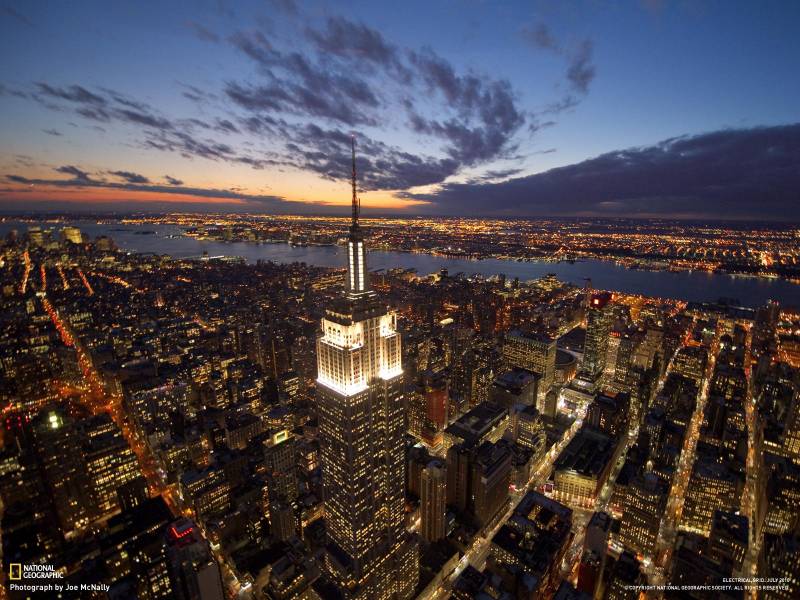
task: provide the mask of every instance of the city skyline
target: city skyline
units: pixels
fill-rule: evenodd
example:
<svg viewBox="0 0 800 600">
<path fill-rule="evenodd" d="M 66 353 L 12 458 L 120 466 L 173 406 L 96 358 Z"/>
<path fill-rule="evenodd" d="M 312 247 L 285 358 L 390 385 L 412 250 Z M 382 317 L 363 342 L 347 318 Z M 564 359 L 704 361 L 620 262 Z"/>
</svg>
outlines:
<svg viewBox="0 0 800 600">
<path fill-rule="evenodd" d="M 567 7 L 552 3 L 419 5 L 404 13 L 364 3 L 339 4 L 281 2 L 207 6 L 106 6 L 91 3 L 43 8 L 45 4 L 6 5 L 0 13 L 4 54 L 12 57 L 0 72 L 0 135 L 0 210 L 156 211 L 189 210 L 294 213 L 343 213 L 348 138 L 355 132 L 363 149 L 365 214 L 568 215 L 796 220 L 800 134 L 797 79 L 790 77 L 800 53 L 790 25 L 797 17 L 796 4 L 773 2 L 758 10 L 753 4 L 638 2 Z M 68 35 L 80 23 L 90 24 L 89 36 Z M 432 16 L 422 27 L 416 16 Z"/>
<path fill-rule="evenodd" d="M 367 246 L 372 238 L 361 226 L 355 139 L 350 138 L 350 225 L 346 237 L 326 238 L 326 226 L 342 235 L 341 219 L 289 219 L 303 238 L 273 239 L 275 218 L 188 226 L 163 239 L 215 236 L 258 244 L 344 246 L 335 269 L 222 256 L 178 257 L 120 250 L 108 234 L 93 237 L 65 219 L 31 221 L 1 238 L 0 499 L 4 565 L 0 579 L 11 598 L 59 592 L 157 600 L 447 600 L 466 600 L 489 595 L 534 599 L 660 600 L 678 589 L 699 600 L 724 588 L 732 599 L 787 600 L 798 594 L 800 413 L 800 312 L 772 300 L 748 308 L 729 298 L 701 302 L 634 294 L 560 281 L 553 272 L 528 281 L 498 273 L 489 278 L 403 268 L 369 271 Z M 594 235 L 612 252 L 630 250 L 626 238 L 641 244 L 633 270 L 667 252 L 669 268 L 717 267 L 750 270 L 759 281 L 794 277 L 796 244 L 784 227 L 753 232 L 741 243 L 736 232 L 712 226 L 609 224 L 581 232 L 584 222 L 562 227 L 595 249 Z M 498 222 L 464 220 L 464 235 L 439 223 L 430 236 L 452 235 L 484 254 Z M 109 233 L 125 232 L 140 219 L 113 219 Z M 576 263 L 560 241 L 550 261 Z M 403 241 L 379 220 L 375 233 Z M 694 246 L 683 235 L 696 235 L 707 247 Z M 140 228 L 133 235 L 163 236 Z M 777 251 L 756 251 L 751 241 Z M 678 245 L 662 235 L 674 230 Z"/>
<path fill-rule="evenodd" d="M 394 3 L 279 0 L 0 2 L 0 202 L 0 599 L 79 598 L 122 600 L 794 600 L 800 593 L 800 106 L 798 3 L 697 0 L 480 0 Z"/>
</svg>

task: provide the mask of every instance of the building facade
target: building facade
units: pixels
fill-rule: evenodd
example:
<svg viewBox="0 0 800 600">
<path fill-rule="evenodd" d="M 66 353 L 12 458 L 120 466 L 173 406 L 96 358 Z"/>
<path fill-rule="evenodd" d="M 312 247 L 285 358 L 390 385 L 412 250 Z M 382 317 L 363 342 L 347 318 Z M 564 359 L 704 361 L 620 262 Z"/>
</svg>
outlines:
<svg viewBox="0 0 800 600">
<path fill-rule="evenodd" d="M 418 577 L 418 558 L 416 546 L 409 538 L 404 528 L 404 446 L 403 379 L 400 336 L 396 330 L 396 319 L 370 287 L 366 265 L 364 237 L 358 222 L 359 203 L 356 193 L 355 156 L 353 152 L 353 215 L 347 244 L 348 264 L 345 294 L 327 309 L 322 321 L 322 333 L 317 342 L 318 369 L 317 390 L 321 460 L 327 529 L 326 569 L 331 577 L 350 598 L 408 598 L 413 595 Z"/>
<path fill-rule="evenodd" d="M 440 461 L 431 461 L 422 471 L 420 481 L 420 532 L 425 541 L 434 542 L 444 538 L 446 534 L 446 473 L 444 464 Z"/>
</svg>

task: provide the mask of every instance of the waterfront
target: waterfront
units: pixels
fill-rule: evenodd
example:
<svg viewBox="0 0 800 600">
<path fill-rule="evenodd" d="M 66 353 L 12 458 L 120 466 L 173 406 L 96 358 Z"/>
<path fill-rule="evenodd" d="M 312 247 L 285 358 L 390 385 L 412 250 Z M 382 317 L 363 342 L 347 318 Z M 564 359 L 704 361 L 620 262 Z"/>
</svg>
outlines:
<svg viewBox="0 0 800 600">
<path fill-rule="evenodd" d="M 413 253 L 370 250 L 369 269 L 411 268 L 424 275 L 446 268 L 451 275 L 462 273 L 469 275 L 478 274 L 488 277 L 502 273 L 509 279 L 516 277 L 523 281 L 537 278 L 552 272 L 560 279 L 580 286 L 590 277 L 595 288 L 666 298 L 673 298 L 691 301 L 714 301 L 722 297 L 738 299 L 744 306 L 757 307 L 772 298 L 787 306 L 800 307 L 800 286 L 785 280 L 699 272 L 680 272 L 631 270 L 610 261 L 586 260 L 573 263 L 540 261 L 524 262 L 495 259 L 472 260 Z M 178 258 L 201 257 L 204 252 L 211 256 L 239 256 L 252 264 L 260 259 L 282 263 L 301 262 L 322 267 L 341 267 L 345 262 L 344 249 L 336 246 L 294 246 L 284 243 L 264 243 L 203 241 L 184 236 L 180 227 L 169 225 L 123 225 L 112 223 L 74 222 L 90 238 L 102 235 L 110 236 L 121 249 L 132 252 L 165 254 Z M 34 223 L 0 222 L 0 236 L 15 228 L 21 235 Z M 42 228 L 57 231 L 65 224 L 42 222 Z"/>
</svg>

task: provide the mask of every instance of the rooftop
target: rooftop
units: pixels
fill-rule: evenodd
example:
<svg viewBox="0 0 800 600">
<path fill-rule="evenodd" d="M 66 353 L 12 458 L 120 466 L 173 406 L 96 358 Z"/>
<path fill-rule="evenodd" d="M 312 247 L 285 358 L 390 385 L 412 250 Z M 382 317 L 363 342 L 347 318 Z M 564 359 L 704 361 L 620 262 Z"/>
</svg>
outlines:
<svg viewBox="0 0 800 600">
<path fill-rule="evenodd" d="M 595 429 L 584 425 L 557 458 L 554 467 L 555 471 L 574 471 L 586 476 L 596 476 L 603 471 L 613 455 L 616 448 L 616 441 L 609 436 Z"/>
</svg>

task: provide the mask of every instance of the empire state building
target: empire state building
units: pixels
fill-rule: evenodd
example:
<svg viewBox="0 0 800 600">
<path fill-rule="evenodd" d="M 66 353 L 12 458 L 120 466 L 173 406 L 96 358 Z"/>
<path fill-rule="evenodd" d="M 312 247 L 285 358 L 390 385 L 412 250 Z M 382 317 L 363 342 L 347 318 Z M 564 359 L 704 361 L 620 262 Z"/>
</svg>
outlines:
<svg viewBox="0 0 800 600">
<path fill-rule="evenodd" d="M 327 308 L 321 324 L 322 332 L 317 342 L 318 368 L 317 388 L 321 459 L 327 532 L 325 563 L 328 573 L 350 599 L 404 599 L 412 597 L 418 580 L 418 548 L 404 528 L 404 444 L 403 383 L 400 336 L 396 329 L 396 317 L 369 286 L 364 237 L 359 225 L 360 206 L 356 186 L 355 145 L 353 141 L 352 192 L 352 220 L 347 243 L 348 267 L 345 293 Z"/>
</svg>

